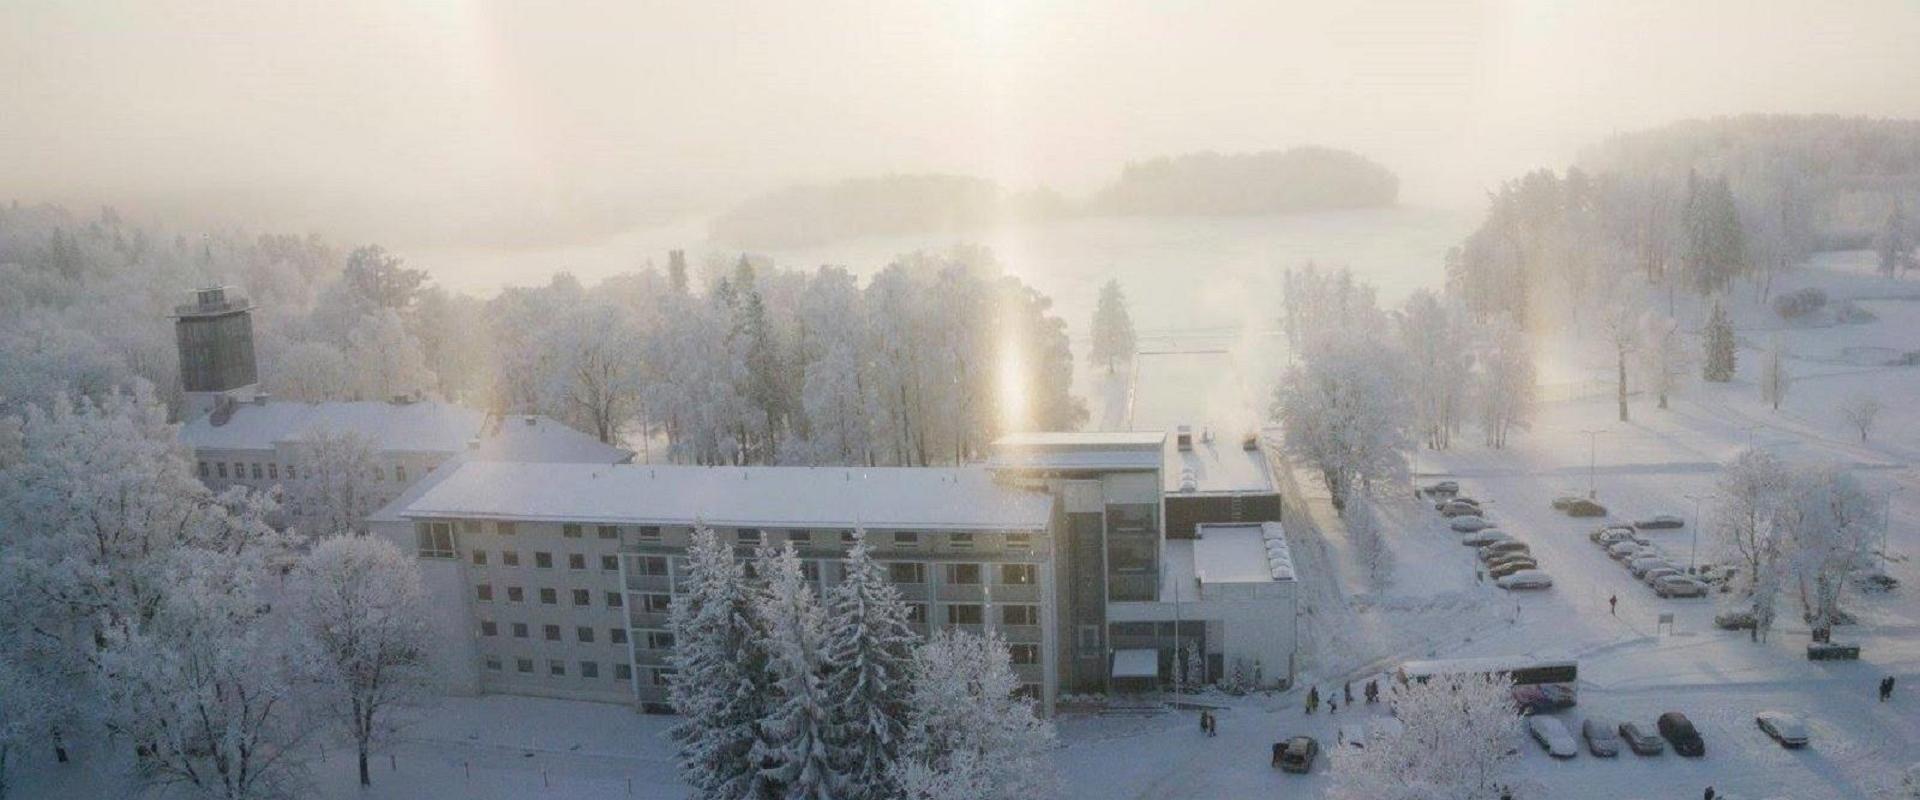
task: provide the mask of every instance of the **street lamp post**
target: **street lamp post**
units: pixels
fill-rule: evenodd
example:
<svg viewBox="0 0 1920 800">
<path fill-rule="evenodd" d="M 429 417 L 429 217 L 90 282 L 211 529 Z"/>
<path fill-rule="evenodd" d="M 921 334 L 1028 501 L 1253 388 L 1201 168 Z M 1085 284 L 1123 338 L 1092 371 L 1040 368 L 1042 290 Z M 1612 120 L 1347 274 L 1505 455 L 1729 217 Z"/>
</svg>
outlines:
<svg viewBox="0 0 1920 800">
<path fill-rule="evenodd" d="M 1684 497 L 1693 501 L 1695 513 L 1691 525 L 1692 541 L 1690 549 L 1689 566 L 1688 575 L 1697 574 L 1697 566 L 1696 562 L 1697 554 L 1698 532 L 1702 526 L 1701 505 L 1704 496 L 1695 494 L 1685 494 Z"/>
<path fill-rule="evenodd" d="M 1589 499 L 1597 499 L 1597 492 L 1595 485 L 1596 443 L 1597 435 L 1607 431 L 1604 429 L 1588 429 L 1577 432 L 1589 435 Z"/>
</svg>

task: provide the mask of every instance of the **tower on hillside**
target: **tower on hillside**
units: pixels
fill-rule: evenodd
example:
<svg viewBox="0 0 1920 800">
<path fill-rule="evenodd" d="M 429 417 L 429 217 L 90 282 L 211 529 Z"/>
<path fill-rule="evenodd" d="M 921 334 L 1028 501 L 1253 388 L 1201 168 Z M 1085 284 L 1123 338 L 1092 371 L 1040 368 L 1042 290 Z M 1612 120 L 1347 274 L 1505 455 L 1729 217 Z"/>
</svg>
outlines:
<svg viewBox="0 0 1920 800">
<path fill-rule="evenodd" d="M 257 374 L 251 317 L 252 307 L 246 298 L 230 294 L 227 286 L 196 290 L 194 303 L 176 306 L 174 315 L 182 385 L 186 395 L 185 417 L 191 419 L 214 410 L 224 397 L 239 400 L 249 399 L 257 392 Z"/>
</svg>

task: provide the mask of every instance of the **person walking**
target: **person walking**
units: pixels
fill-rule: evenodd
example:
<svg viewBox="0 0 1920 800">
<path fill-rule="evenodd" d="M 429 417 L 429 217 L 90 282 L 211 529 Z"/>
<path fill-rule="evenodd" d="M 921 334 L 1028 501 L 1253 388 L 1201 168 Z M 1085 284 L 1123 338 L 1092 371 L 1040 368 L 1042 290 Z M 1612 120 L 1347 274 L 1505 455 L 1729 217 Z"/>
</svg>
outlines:
<svg viewBox="0 0 1920 800">
<path fill-rule="evenodd" d="M 1609 597 L 1610 614 L 1617 616 L 1617 605 L 1618 599 L 1616 594 Z"/>
<path fill-rule="evenodd" d="M 1338 701 L 1330 696 L 1327 700 L 1330 714 L 1337 715 L 1338 709 Z"/>
<path fill-rule="evenodd" d="M 1218 724 L 1216 715 L 1209 711 L 1207 715 L 1207 724 L 1208 722 L 1207 734 L 1210 738 L 1217 736 L 1217 730 Z"/>
<path fill-rule="evenodd" d="M 1365 696 L 1367 704 L 1372 704 L 1376 702 L 1378 697 L 1378 690 L 1377 679 L 1370 679 L 1366 685 L 1365 692 Z"/>
<path fill-rule="evenodd" d="M 1886 679 L 1886 691 L 1888 699 L 1891 699 L 1896 687 L 1896 676 L 1889 675 Z"/>
<path fill-rule="evenodd" d="M 1305 703 L 1306 714 L 1310 715 L 1314 713 L 1319 701 L 1317 687 L 1310 687 Z"/>
<path fill-rule="evenodd" d="M 1703 796 L 1703 800 L 1714 800 L 1716 793 L 1712 786 L 1708 786 L 1705 790 Z"/>
<path fill-rule="evenodd" d="M 1343 694 L 1344 700 L 1350 707 L 1353 703 L 1353 695 L 1351 689 L 1351 682 L 1349 681 L 1343 685 Z"/>
<path fill-rule="evenodd" d="M 1208 712 L 1204 710 L 1202 710 L 1199 715 L 1199 723 L 1201 732 L 1205 735 L 1207 733 L 1209 725 Z"/>
</svg>

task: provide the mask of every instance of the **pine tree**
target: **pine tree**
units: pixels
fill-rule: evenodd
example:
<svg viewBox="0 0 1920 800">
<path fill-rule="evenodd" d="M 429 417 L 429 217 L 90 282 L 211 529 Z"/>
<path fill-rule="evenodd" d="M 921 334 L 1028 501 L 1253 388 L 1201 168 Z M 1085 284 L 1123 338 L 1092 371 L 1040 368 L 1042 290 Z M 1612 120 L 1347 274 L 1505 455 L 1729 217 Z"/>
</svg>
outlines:
<svg viewBox="0 0 1920 800">
<path fill-rule="evenodd" d="M 1720 305 L 1715 304 L 1705 331 L 1706 349 L 1703 368 L 1703 377 L 1706 381 L 1723 383 L 1731 380 L 1736 370 L 1736 348 L 1733 329 L 1729 317 Z"/>
<path fill-rule="evenodd" d="M 777 550 L 762 550 L 759 561 L 764 583 L 756 608 L 767 649 L 766 669 L 772 690 L 766 714 L 759 720 L 760 738 L 753 746 L 752 758 L 758 765 L 763 784 L 788 800 L 834 800 L 841 779 L 834 767 L 839 755 L 834 746 L 834 730 L 828 712 L 829 698 L 823 673 L 826 638 L 825 616 L 803 571 L 796 551 L 789 541 Z"/>
<path fill-rule="evenodd" d="M 729 549 L 709 527 L 696 528 L 688 551 L 687 570 L 683 576 L 684 593 L 674 599 L 670 625 L 676 641 L 670 661 L 676 672 L 669 691 L 671 705 L 684 719 L 672 732 L 679 745 L 680 768 L 683 779 L 703 798 L 711 800 L 758 797 L 759 774 L 751 755 L 763 709 L 763 669 L 765 661 L 751 617 L 750 599 L 742 569 Z"/>
<path fill-rule="evenodd" d="M 1120 284 L 1117 280 L 1110 280 L 1101 288 L 1092 326 L 1093 341 L 1090 356 L 1095 362 L 1104 362 L 1109 373 L 1114 372 L 1115 362 L 1130 360 L 1135 349 L 1136 337 Z"/>
<path fill-rule="evenodd" d="M 895 793 L 891 771 L 899 759 L 906 724 L 913 647 L 917 638 L 907 621 L 907 610 L 896 588 L 887 582 L 882 566 L 872 559 L 864 531 L 855 531 L 855 542 L 844 563 L 844 578 L 829 594 L 826 657 L 833 670 L 828 676 L 829 716 L 836 732 L 841 761 L 835 765 L 841 779 L 837 794 L 850 800 L 893 797 Z"/>
</svg>

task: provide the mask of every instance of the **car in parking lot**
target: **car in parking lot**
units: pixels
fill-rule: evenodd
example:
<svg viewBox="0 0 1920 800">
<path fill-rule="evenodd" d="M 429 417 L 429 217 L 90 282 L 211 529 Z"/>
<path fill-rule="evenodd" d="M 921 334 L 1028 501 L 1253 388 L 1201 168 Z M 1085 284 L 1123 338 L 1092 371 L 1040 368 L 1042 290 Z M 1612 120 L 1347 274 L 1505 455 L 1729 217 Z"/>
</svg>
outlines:
<svg viewBox="0 0 1920 800">
<path fill-rule="evenodd" d="M 1619 726 L 1610 718 L 1599 716 L 1589 716 L 1582 722 L 1581 731 L 1591 754 L 1598 757 L 1613 757 L 1618 755 L 1622 743 L 1617 731 Z"/>
<path fill-rule="evenodd" d="M 1681 517 L 1673 515 L 1657 515 L 1634 521 L 1633 526 L 1637 529 L 1643 530 L 1672 529 L 1684 527 L 1685 523 Z"/>
<path fill-rule="evenodd" d="M 1453 500 L 1440 505 L 1438 509 L 1442 516 L 1450 518 L 1463 516 L 1478 515 L 1482 513 L 1481 507 L 1474 503 L 1457 500 Z"/>
<path fill-rule="evenodd" d="M 1517 553 L 1530 553 L 1530 548 L 1526 543 L 1515 540 L 1498 542 L 1479 548 L 1476 555 L 1482 563 L 1486 563 L 1499 556 Z"/>
<path fill-rule="evenodd" d="M 1618 732 L 1630 749 L 1638 755 L 1646 756 L 1662 754 L 1665 749 L 1665 741 L 1653 731 L 1635 722 L 1626 722 L 1619 725 Z"/>
<path fill-rule="evenodd" d="M 1636 531 L 1630 526 L 1617 524 L 1608 524 L 1597 527 L 1588 533 L 1589 540 L 1601 544 L 1610 544 L 1614 542 L 1603 541 L 1603 538 L 1611 536 L 1616 541 L 1626 538 L 1635 538 Z"/>
<path fill-rule="evenodd" d="M 1551 502 L 1551 507 L 1556 510 L 1564 511 L 1573 504 L 1579 502 L 1584 499 L 1575 495 L 1562 495 L 1554 498 Z"/>
<path fill-rule="evenodd" d="M 1640 557 L 1645 554 L 1651 553 L 1651 547 L 1630 541 L 1615 544 L 1608 547 L 1607 551 L 1614 560 L 1628 563 L 1634 558 Z"/>
<path fill-rule="evenodd" d="M 1311 771 L 1313 763 L 1319 751 L 1319 746 L 1316 740 L 1307 736 L 1296 736 L 1282 742 L 1276 743 L 1273 748 L 1273 764 L 1288 773 L 1305 774 Z"/>
<path fill-rule="evenodd" d="M 1422 486 L 1422 492 L 1430 496 L 1446 496 L 1457 495 L 1460 489 L 1457 481 L 1445 480 Z"/>
<path fill-rule="evenodd" d="M 1794 749 L 1804 747 L 1808 742 L 1808 734 L 1804 721 L 1796 715 L 1787 712 L 1775 710 L 1765 710 L 1756 715 L 1756 723 L 1760 729 L 1785 748 Z"/>
<path fill-rule="evenodd" d="M 1461 544 L 1478 547 L 1505 541 L 1514 541 L 1513 537 L 1497 528 L 1484 528 L 1461 537 Z"/>
<path fill-rule="evenodd" d="M 1655 556 L 1645 556 L 1628 562 L 1627 568 L 1630 574 L 1637 579 L 1643 578 L 1648 571 L 1658 568 L 1673 568 L 1672 564 L 1663 557 Z"/>
<path fill-rule="evenodd" d="M 1516 560 L 1499 563 L 1488 568 L 1488 575 L 1497 580 L 1525 570 L 1533 570 L 1538 568 L 1537 562 L 1530 558 L 1521 558 Z"/>
<path fill-rule="evenodd" d="M 1656 583 L 1659 579 L 1670 576 L 1681 575 L 1685 575 L 1682 571 L 1675 567 L 1667 566 L 1647 570 L 1640 578 L 1645 583 L 1650 587 Z"/>
<path fill-rule="evenodd" d="M 1556 717 L 1535 715 L 1528 719 L 1528 733 L 1551 756 L 1555 758 L 1566 759 L 1575 757 L 1579 752 L 1577 744 L 1562 722 Z"/>
<path fill-rule="evenodd" d="M 1496 580 L 1496 585 L 1505 590 L 1522 590 L 1550 588 L 1553 584 L 1551 577 L 1544 571 L 1537 569 L 1528 569 L 1519 571 Z"/>
<path fill-rule="evenodd" d="M 1704 597 L 1708 594 L 1707 584 L 1692 578 L 1679 575 L 1662 578 L 1654 582 L 1652 586 L 1657 596 L 1664 598 L 1697 597 Z"/>
<path fill-rule="evenodd" d="M 1494 526 L 1494 524 L 1479 516 L 1459 516 L 1452 519 L 1449 524 L 1452 530 L 1465 533 L 1473 532 Z"/>
<path fill-rule="evenodd" d="M 1576 498 L 1562 510 L 1568 515 L 1574 517 L 1601 517 L 1606 516 L 1608 512 L 1605 506 L 1591 500 L 1583 498 Z"/>
<path fill-rule="evenodd" d="M 1644 546 L 1650 546 L 1651 542 L 1635 532 L 1616 529 L 1609 529 L 1599 534 L 1594 540 L 1603 548 L 1609 548 L 1615 545 L 1625 543 L 1638 544 Z"/>
<path fill-rule="evenodd" d="M 1670 743 L 1677 754 L 1686 757 L 1703 757 L 1705 753 L 1704 741 L 1692 723 L 1682 712 L 1670 711 L 1661 715 L 1658 719 L 1656 725 L 1662 737 Z"/>
</svg>

